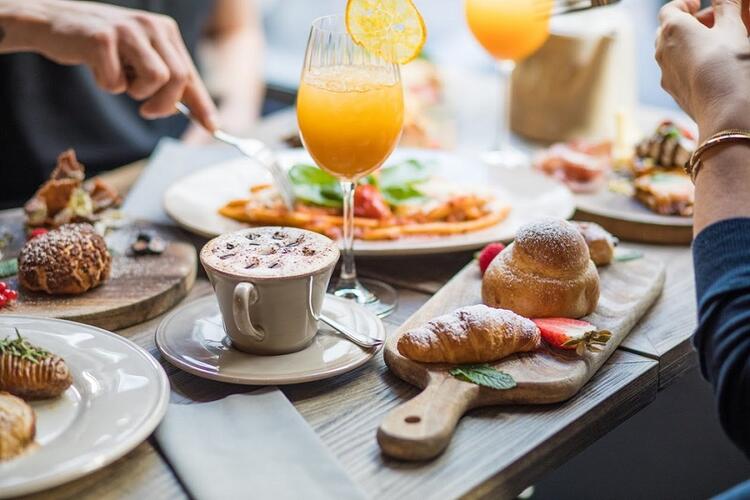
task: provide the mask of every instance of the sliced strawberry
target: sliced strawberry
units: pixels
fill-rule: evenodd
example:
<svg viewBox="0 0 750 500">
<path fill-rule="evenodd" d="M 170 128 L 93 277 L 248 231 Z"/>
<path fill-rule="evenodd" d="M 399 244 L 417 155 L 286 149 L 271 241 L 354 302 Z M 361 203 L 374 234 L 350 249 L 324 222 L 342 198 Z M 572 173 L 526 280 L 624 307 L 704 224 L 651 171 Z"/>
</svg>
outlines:
<svg viewBox="0 0 750 500">
<path fill-rule="evenodd" d="M 541 319 L 533 319 L 534 323 L 539 327 L 542 337 L 547 343 L 556 348 L 568 350 L 575 350 L 581 356 L 587 349 L 596 352 L 601 351 L 601 346 L 605 345 L 611 336 L 609 331 L 600 331 L 593 325 L 587 322 L 579 320 L 566 318 L 545 318 Z"/>
<path fill-rule="evenodd" d="M 481 273 L 484 274 L 492 261 L 498 254 L 504 250 L 505 246 L 504 243 L 491 243 L 484 247 L 482 251 L 478 254 L 478 260 Z"/>
</svg>

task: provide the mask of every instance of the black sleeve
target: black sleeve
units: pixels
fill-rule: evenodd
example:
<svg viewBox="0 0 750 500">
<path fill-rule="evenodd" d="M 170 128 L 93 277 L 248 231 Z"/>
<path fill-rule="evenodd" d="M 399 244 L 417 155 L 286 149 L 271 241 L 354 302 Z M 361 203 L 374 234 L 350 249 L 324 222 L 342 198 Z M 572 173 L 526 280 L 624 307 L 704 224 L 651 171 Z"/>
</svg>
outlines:
<svg viewBox="0 0 750 500">
<path fill-rule="evenodd" d="M 720 421 L 729 437 L 750 457 L 750 218 L 724 220 L 709 226 L 698 235 L 693 244 L 693 251 L 698 309 L 698 326 L 694 338 L 694 344 L 698 352 L 703 375 L 714 387 Z"/>
</svg>

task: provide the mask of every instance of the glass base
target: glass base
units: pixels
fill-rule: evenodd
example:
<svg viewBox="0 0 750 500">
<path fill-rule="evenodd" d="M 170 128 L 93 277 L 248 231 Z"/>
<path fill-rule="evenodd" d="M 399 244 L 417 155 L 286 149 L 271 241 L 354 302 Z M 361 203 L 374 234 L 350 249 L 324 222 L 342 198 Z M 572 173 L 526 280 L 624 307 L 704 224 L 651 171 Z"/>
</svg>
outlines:
<svg viewBox="0 0 750 500">
<path fill-rule="evenodd" d="M 527 154 L 517 149 L 511 147 L 507 147 L 499 150 L 490 151 L 483 153 L 481 157 L 484 162 L 492 166 L 497 166 L 509 169 L 513 169 L 527 167 L 530 163 L 530 156 Z"/>
<path fill-rule="evenodd" d="M 368 309 L 379 317 L 383 318 L 394 312 L 398 301 L 398 293 L 393 287 L 381 281 L 368 279 L 358 279 L 353 286 L 349 283 L 343 286 L 339 281 L 329 292 L 339 297 L 354 300 Z"/>
</svg>

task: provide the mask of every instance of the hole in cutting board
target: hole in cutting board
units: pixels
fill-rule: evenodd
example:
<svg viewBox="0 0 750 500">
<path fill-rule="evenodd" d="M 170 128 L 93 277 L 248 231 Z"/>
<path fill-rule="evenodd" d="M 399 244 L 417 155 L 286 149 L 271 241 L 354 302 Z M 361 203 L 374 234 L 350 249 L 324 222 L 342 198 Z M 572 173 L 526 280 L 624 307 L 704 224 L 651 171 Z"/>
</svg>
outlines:
<svg viewBox="0 0 750 500">
<path fill-rule="evenodd" d="M 404 418 L 405 422 L 412 424 L 413 423 L 419 423 L 421 420 L 422 419 L 418 416 L 408 416 Z"/>
</svg>

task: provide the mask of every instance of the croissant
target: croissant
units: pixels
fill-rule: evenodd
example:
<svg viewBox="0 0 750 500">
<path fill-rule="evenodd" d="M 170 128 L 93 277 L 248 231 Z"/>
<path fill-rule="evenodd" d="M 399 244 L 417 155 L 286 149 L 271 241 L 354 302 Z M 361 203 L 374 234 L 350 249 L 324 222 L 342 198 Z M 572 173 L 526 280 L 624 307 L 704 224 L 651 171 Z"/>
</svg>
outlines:
<svg viewBox="0 0 750 500">
<path fill-rule="evenodd" d="M 541 335 L 537 326 L 531 321 L 508 310 L 496 309 L 483 305 L 475 305 L 458 309 L 452 313 L 438 317 L 419 327 L 407 332 L 400 337 L 397 344 L 398 351 L 404 356 L 415 361 L 433 363 L 441 362 L 459 364 L 492 362 L 514 353 L 536 350 L 541 342 Z"/>
<path fill-rule="evenodd" d="M 0 392 L 0 461 L 11 458 L 21 453 L 27 446 L 31 444 L 35 436 L 36 426 L 36 420 L 34 411 L 28 404 L 21 399 L 6 392 Z"/>
<path fill-rule="evenodd" d="M 6 391 L 25 399 L 41 399 L 57 397 L 65 391 L 72 383 L 72 376 L 64 360 L 58 356 L 33 346 L 18 334 L 17 339 L 11 340 L 0 340 L 0 391 Z"/>
</svg>

